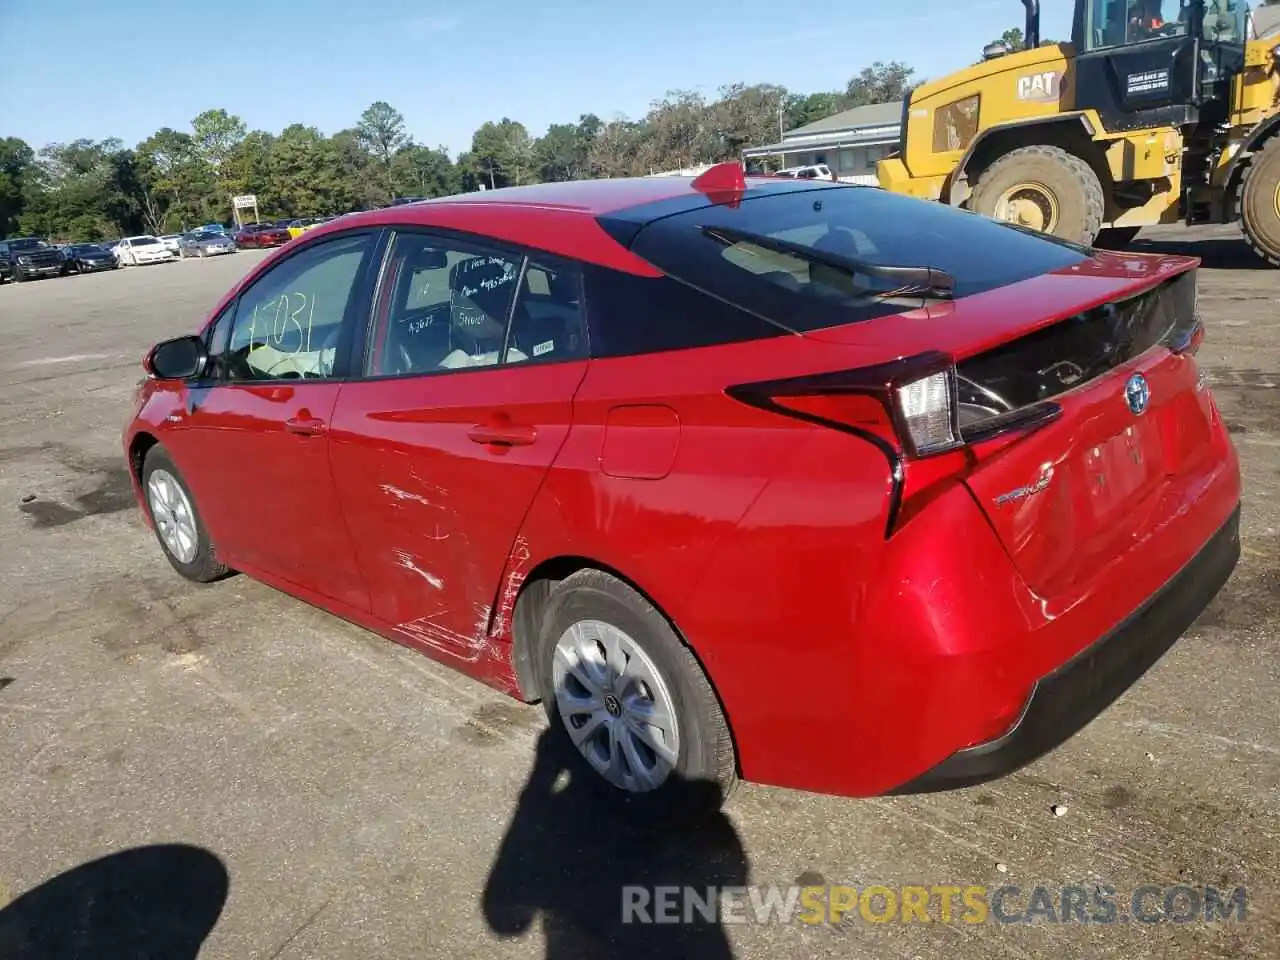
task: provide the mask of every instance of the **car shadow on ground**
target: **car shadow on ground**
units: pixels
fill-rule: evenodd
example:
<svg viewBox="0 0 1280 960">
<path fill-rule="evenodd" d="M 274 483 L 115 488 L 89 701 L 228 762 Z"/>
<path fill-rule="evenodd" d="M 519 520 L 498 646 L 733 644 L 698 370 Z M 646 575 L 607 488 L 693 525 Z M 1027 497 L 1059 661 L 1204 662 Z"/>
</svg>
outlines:
<svg viewBox="0 0 1280 960">
<path fill-rule="evenodd" d="M 1241 236 L 1193 239 L 1147 239 L 1140 237 L 1131 242 L 1126 248 L 1138 253 L 1167 254 L 1198 257 L 1202 259 L 1202 266 L 1208 269 L 1239 270 L 1269 270 L 1274 269 L 1257 255 Z"/>
<path fill-rule="evenodd" d="M 228 893 L 229 875 L 221 859 L 205 849 L 181 844 L 136 847 L 80 865 L 49 880 L 0 909 L 0 956 L 8 960 L 87 960 L 91 958 L 154 958 L 158 960 L 194 960 L 221 914 Z"/>
<path fill-rule="evenodd" d="M 748 860 L 735 828 L 721 812 L 692 826 L 645 829 L 627 822 L 603 802 L 594 786 L 583 782 L 570 742 L 558 724 L 540 736 L 532 771 L 496 856 L 483 893 L 483 912 L 490 929 L 503 938 L 523 937 L 538 920 L 546 942 L 546 960 L 619 960 L 690 957 L 712 960 L 734 957 L 727 935 L 717 915 L 708 918 L 699 906 L 685 912 L 683 898 L 667 901 L 677 922 L 640 922 L 662 913 L 654 889 L 665 886 L 696 890 L 699 898 L 706 898 L 708 889 L 748 884 Z M 631 922 L 623 921 L 626 901 L 646 909 L 629 912 Z M 707 784 L 707 791 L 718 794 L 719 786 Z"/>
</svg>

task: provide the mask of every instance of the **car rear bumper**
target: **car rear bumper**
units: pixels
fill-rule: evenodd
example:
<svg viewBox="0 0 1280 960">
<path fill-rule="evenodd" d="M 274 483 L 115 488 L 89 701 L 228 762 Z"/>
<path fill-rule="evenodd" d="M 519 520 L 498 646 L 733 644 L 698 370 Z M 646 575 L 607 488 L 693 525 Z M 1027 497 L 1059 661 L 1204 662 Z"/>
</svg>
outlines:
<svg viewBox="0 0 1280 960">
<path fill-rule="evenodd" d="M 1099 714 L 1162 655 L 1212 600 L 1236 563 L 1240 480 L 1238 459 L 1219 423 L 1221 447 L 1211 467 L 1185 488 L 1185 497 L 1148 535 L 1111 559 L 1070 602 L 1038 596 L 1023 579 L 971 493 L 959 483 L 942 492 L 885 541 L 882 515 L 858 505 L 867 485 L 825 477 L 842 469 L 822 431 L 796 459 L 797 466 L 772 479 L 733 532 L 724 538 L 688 602 L 663 601 L 704 665 L 726 711 L 744 780 L 843 796 L 871 796 L 952 786 L 998 776 L 1053 749 Z"/>
<path fill-rule="evenodd" d="M 1225 524 L 1181 571 L 1118 627 L 1037 682 L 1014 728 L 998 739 L 959 751 L 918 777 L 891 792 L 896 793 L 932 792 L 975 785 L 1013 772 L 1061 745 L 1105 710 L 1157 662 L 1194 622 L 1228 581 L 1240 557 L 1239 510 L 1238 504 Z"/>
</svg>

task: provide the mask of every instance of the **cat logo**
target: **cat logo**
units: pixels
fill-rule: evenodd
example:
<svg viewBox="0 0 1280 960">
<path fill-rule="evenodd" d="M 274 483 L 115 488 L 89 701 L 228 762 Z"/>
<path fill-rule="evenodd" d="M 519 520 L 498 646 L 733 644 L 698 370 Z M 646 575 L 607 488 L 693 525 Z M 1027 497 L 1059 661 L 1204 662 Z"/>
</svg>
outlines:
<svg viewBox="0 0 1280 960">
<path fill-rule="evenodd" d="M 1041 102 L 1050 102 L 1057 101 L 1059 94 L 1060 73 L 1052 71 L 1023 76 L 1017 79 L 1017 98 L 1022 101 Z"/>
</svg>

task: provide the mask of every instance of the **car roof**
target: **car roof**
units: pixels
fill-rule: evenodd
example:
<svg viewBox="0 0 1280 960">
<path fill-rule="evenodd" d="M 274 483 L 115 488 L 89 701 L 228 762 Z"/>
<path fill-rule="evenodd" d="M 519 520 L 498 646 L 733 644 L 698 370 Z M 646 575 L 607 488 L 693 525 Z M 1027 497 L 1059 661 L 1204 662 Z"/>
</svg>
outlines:
<svg viewBox="0 0 1280 960">
<path fill-rule="evenodd" d="M 656 276 L 661 272 L 626 248 L 600 224 L 600 218 L 625 222 L 638 228 L 655 219 L 711 205 L 723 198 L 695 184 L 698 178 L 687 176 L 657 176 L 545 183 L 453 195 L 347 215 L 310 230 L 305 235 L 309 244 L 333 233 L 362 227 L 415 226 L 470 232 L 530 248 L 643 275 Z M 824 188 L 813 182 L 746 176 L 746 190 L 733 195 L 743 198 Z M 828 184 L 829 188 L 851 188 L 846 185 Z"/>
</svg>

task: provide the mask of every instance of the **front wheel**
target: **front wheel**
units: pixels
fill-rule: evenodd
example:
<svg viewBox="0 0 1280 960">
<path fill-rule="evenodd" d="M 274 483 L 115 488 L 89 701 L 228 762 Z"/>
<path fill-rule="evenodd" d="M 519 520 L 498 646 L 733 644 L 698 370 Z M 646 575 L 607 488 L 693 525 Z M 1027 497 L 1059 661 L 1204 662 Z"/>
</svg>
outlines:
<svg viewBox="0 0 1280 960">
<path fill-rule="evenodd" d="M 583 570 L 561 581 L 550 593 L 538 638 L 538 659 L 543 704 L 554 730 L 569 739 L 579 772 L 631 817 L 648 822 L 688 821 L 710 815 L 721 807 L 736 784 L 736 761 L 728 726 L 715 693 L 696 658 L 663 615 L 630 586 L 600 570 Z"/>
<path fill-rule="evenodd" d="M 195 505 L 194 497 L 167 452 L 157 444 L 148 451 L 141 474 L 141 484 L 154 531 L 167 559 L 177 572 L 189 580 L 203 583 L 219 579 L 228 573 L 228 568 L 217 560 L 212 542 Z"/>
<path fill-rule="evenodd" d="M 1244 173 L 1239 195 L 1238 210 L 1246 239 L 1255 252 L 1272 266 L 1280 266 L 1280 136 L 1273 136 L 1251 159 Z"/>
<path fill-rule="evenodd" d="M 1086 161 L 1060 148 L 1038 144 L 1014 150 L 1002 156 L 980 174 L 969 204 L 978 213 L 1077 243 L 1092 244 L 1103 222 L 1104 194 L 1098 175 Z"/>
</svg>

